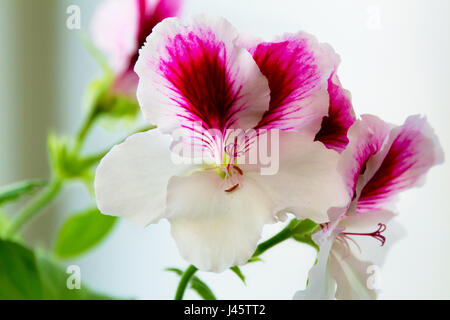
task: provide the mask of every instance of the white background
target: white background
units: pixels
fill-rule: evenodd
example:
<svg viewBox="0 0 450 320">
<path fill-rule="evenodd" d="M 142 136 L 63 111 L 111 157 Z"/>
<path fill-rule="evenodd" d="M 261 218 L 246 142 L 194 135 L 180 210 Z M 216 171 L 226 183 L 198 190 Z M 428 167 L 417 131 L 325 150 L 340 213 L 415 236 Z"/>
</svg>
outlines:
<svg viewBox="0 0 450 320">
<path fill-rule="evenodd" d="M 250 32 L 267 40 L 285 32 L 306 31 L 331 44 L 341 57 L 339 72 L 342 84 L 352 93 L 354 108 L 358 114 L 373 113 L 390 122 L 401 124 L 408 115 L 420 113 L 426 115 L 439 137 L 446 154 L 450 154 L 450 82 L 450 0 L 398 0 L 394 1 L 330 0 L 309 1 L 279 0 L 230 1 L 220 0 L 186 0 L 184 16 L 196 13 L 210 13 L 226 17 L 241 31 Z M 390 252 L 382 272 L 382 298 L 450 298 L 450 208 L 449 204 L 450 184 L 450 170 L 447 163 L 430 170 L 425 187 L 404 192 L 398 203 L 399 220 L 408 231 L 407 238 L 395 245 Z M 173 297 L 177 282 L 177 277 L 162 270 L 169 266 L 187 267 L 187 263 L 179 257 L 166 220 L 142 230 L 122 220 L 109 239 L 80 260 L 67 262 L 81 265 L 83 283 L 93 288 L 122 297 L 161 299 Z M 57 100 L 53 104 L 58 107 L 50 113 L 44 106 L 42 111 L 55 120 L 46 124 L 61 132 L 70 133 L 76 128 L 81 118 L 79 107 L 81 96 L 88 81 L 101 72 L 82 47 L 77 32 L 65 29 L 65 10 L 68 4 L 79 4 L 82 14 L 82 33 L 88 33 L 90 17 L 98 1 L 42 1 L 42 6 L 51 6 L 54 18 L 52 24 L 45 25 L 56 37 L 53 62 L 59 67 L 51 71 L 57 76 L 50 81 L 58 90 L 51 95 Z M 288 299 L 306 284 L 307 271 L 316 257 L 312 249 L 290 240 L 263 255 L 264 263 L 257 263 L 241 268 L 248 278 L 246 287 L 229 271 L 219 274 L 198 273 L 212 287 L 219 299 Z M 28 109 L 37 107 L 25 103 L 21 107 L 22 116 L 12 107 L 23 89 L 20 81 L 13 82 L 15 96 L 6 88 L 15 72 L 11 64 L 5 62 L 28 50 L 24 58 L 33 63 L 32 50 L 43 51 L 39 46 L 24 43 L 2 53 L 2 67 L 8 67 L 8 72 L 1 75 L 2 95 L 1 141 L 2 185 L 23 177 L 27 167 L 21 159 L 31 151 L 24 146 L 36 135 L 44 137 L 35 144 L 44 147 L 46 127 L 28 119 Z M 74 210 L 86 207 L 91 201 L 87 192 L 77 185 L 66 189 L 63 197 L 53 209 L 54 213 L 37 220 L 32 228 L 49 229 L 45 236 L 30 231 L 30 241 L 47 246 L 64 217 Z M 15 6 L 2 0 L 2 35 L 8 41 L 18 42 L 12 20 L 6 10 Z M 118 138 L 119 134 L 97 129 L 88 145 L 90 151 Z M 36 176 L 45 174 L 45 153 L 35 153 L 35 160 L 44 163 L 33 170 Z M 21 133 L 26 136 L 15 144 L 17 129 L 24 121 L 29 125 Z M 34 73 L 28 75 L 38 81 L 48 80 L 48 75 Z M 265 230 L 264 237 L 271 235 L 282 226 L 270 226 Z M 46 36 L 41 29 L 21 31 L 34 32 L 38 38 Z M 44 27 L 45 21 L 35 17 L 35 22 Z M 18 9 L 27 8 L 21 0 Z M 188 293 L 187 297 L 196 298 L 196 294 Z"/>
</svg>

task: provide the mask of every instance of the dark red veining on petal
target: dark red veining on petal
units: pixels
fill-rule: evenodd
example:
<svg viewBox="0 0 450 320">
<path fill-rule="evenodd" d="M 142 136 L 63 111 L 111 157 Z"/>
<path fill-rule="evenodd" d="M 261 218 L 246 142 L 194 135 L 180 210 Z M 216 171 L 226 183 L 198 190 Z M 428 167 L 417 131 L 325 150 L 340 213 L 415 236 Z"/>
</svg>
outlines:
<svg viewBox="0 0 450 320">
<path fill-rule="evenodd" d="M 385 244 L 386 238 L 382 233 L 386 230 L 386 225 L 382 223 L 378 223 L 378 228 L 376 231 L 369 233 L 358 233 L 342 232 L 343 235 L 360 236 L 368 236 L 373 238 L 381 242 L 381 246 L 383 246 Z"/>
<path fill-rule="evenodd" d="M 316 134 L 315 141 L 321 141 L 328 148 L 338 151 L 340 153 L 344 150 L 349 142 L 347 135 L 348 129 L 352 126 L 356 119 L 353 110 L 350 98 L 345 91 L 340 85 L 333 82 L 333 77 L 336 77 L 333 73 L 328 80 L 329 106 L 329 115 L 323 118 L 320 131 Z M 339 82 L 337 78 L 335 79 Z"/>
<path fill-rule="evenodd" d="M 309 96 L 311 90 L 317 86 L 320 76 L 313 53 L 308 46 L 307 39 L 294 38 L 278 43 L 261 43 L 257 47 L 250 50 L 263 75 L 267 78 L 271 93 L 269 110 L 264 115 L 257 127 L 275 128 L 287 130 L 292 129 L 297 119 L 295 113 L 304 107 L 299 101 Z"/>
<path fill-rule="evenodd" d="M 422 134 L 422 129 L 423 123 L 418 125 L 412 121 L 408 121 L 402 128 L 393 141 L 391 146 L 378 170 L 362 190 L 357 207 L 357 211 L 362 212 L 377 209 L 394 194 L 412 186 L 431 167 L 434 162 L 433 142 Z"/>
<path fill-rule="evenodd" d="M 209 31 L 202 31 L 200 36 L 191 32 L 182 35 L 178 34 L 165 45 L 169 57 L 161 60 L 159 68 L 170 83 L 170 88 L 175 94 L 172 99 L 185 111 L 177 115 L 183 118 L 183 122 L 188 121 L 201 122 L 204 129 L 217 129 L 222 132 L 236 122 L 234 114 L 246 106 L 236 106 L 242 86 L 236 86 L 232 77 L 227 71 L 226 50 L 224 43 L 217 41 L 214 34 Z"/>
</svg>

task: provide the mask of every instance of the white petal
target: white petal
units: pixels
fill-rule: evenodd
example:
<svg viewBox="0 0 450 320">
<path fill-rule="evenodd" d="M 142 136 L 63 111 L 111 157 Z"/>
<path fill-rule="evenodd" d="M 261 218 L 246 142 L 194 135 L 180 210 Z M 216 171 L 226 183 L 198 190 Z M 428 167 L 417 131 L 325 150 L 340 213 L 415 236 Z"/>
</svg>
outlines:
<svg viewBox="0 0 450 320">
<path fill-rule="evenodd" d="M 335 239 L 335 235 L 329 235 L 320 246 L 320 251 L 319 251 L 316 264 L 312 267 L 308 275 L 308 283 L 306 289 L 304 290 L 297 291 L 293 298 L 296 300 L 329 300 L 334 299 L 336 288 L 336 284 L 329 271 L 328 266 L 328 262 L 330 251 Z"/>
<path fill-rule="evenodd" d="M 350 215 L 346 216 L 341 220 L 340 225 L 346 228 L 346 232 L 367 232 L 371 229 L 375 229 L 379 223 L 387 224 L 395 215 L 393 212 L 385 210 L 386 211 L 376 211 Z"/>
<path fill-rule="evenodd" d="M 171 225 L 171 231 L 182 256 L 201 270 L 220 272 L 231 266 L 246 263 L 253 253 L 259 240 L 263 225 L 273 221 L 272 216 L 271 203 L 269 198 L 256 182 L 244 176 L 237 188 L 231 192 L 224 192 L 223 184 L 224 180 L 214 171 L 203 171 L 195 173 L 188 177 L 173 177 L 169 182 L 167 202 L 168 210 L 167 215 Z"/>
<path fill-rule="evenodd" d="M 339 159 L 339 154 L 333 150 L 329 150 L 320 142 L 315 142 L 308 136 L 293 132 L 281 132 L 279 142 L 279 160 L 272 156 L 272 161 L 279 161 L 279 171 L 272 175 L 261 175 L 261 170 L 250 170 L 247 174 L 264 186 L 275 200 L 277 205 L 276 210 L 282 212 L 290 212 L 300 219 L 308 218 L 318 223 L 323 223 L 329 220 L 327 211 L 332 207 L 345 207 L 350 200 L 343 178 L 339 172 L 337 167 Z M 271 150 L 273 156 L 278 150 Z"/>
<path fill-rule="evenodd" d="M 389 211 L 375 211 L 366 213 L 347 216 L 341 221 L 340 225 L 344 226 L 346 232 L 370 233 L 378 229 L 378 223 L 382 223 L 386 225 L 386 229 L 382 234 L 386 239 L 385 244 L 381 247 L 380 242 L 370 237 L 353 236 L 353 239 L 356 240 L 362 251 L 354 252 L 357 257 L 363 260 L 369 260 L 379 267 L 383 265 L 386 257 L 391 247 L 400 240 L 406 237 L 406 230 L 394 219 L 395 215 Z"/>
<path fill-rule="evenodd" d="M 351 251 L 336 240 L 330 252 L 329 265 L 329 271 L 337 284 L 336 297 L 337 299 L 366 300 L 376 299 L 377 295 L 374 289 L 369 288 L 369 277 L 372 276 L 369 267 L 374 265 L 372 262 L 362 261 L 356 258 Z"/>
<path fill-rule="evenodd" d="M 114 146 L 102 160 L 97 168 L 95 180 L 95 191 L 97 204 L 100 211 L 105 214 L 124 217 L 140 225 L 145 226 L 156 221 L 164 215 L 167 185 L 169 180 L 173 175 L 181 173 L 188 168 L 184 165 L 176 165 L 172 163 L 169 148 L 171 141 L 170 137 L 162 134 L 156 129 L 147 132 L 134 134 L 121 144 Z"/>
</svg>

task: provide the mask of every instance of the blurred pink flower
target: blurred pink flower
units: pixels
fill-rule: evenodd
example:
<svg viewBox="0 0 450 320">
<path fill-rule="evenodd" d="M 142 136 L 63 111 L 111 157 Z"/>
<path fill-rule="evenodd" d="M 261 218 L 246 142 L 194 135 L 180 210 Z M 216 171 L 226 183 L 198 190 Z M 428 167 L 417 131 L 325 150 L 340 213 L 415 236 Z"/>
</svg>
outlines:
<svg viewBox="0 0 450 320">
<path fill-rule="evenodd" d="M 135 98 L 138 78 L 133 69 L 138 57 L 138 51 L 144 43 L 146 38 L 152 31 L 156 24 L 169 17 L 178 16 L 183 0 L 106 0 L 99 5 L 94 15 L 92 26 L 92 34 L 94 43 L 98 48 L 106 53 L 111 67 L 116 74 L 116 78 L 113 87 L 113 91 Z"/>
</svg>

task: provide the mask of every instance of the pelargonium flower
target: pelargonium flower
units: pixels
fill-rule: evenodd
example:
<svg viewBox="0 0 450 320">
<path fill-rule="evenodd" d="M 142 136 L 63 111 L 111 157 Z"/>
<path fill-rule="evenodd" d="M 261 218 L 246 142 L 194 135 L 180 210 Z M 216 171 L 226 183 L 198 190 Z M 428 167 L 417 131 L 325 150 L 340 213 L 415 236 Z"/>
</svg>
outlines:
<svg viewBox="0 0 450 320">
<path fill-rule="evenodd" d="M 410 116 L 402 126 L 394 126 L 386 123 L 374 116 L 364 115 L 349 131 L 350 143 L 342 154 L 342 169 L 345 176 L 348 190 L 353 199 L 344 211 L 335 209 L 330 210 L 330 223 L 321 225 L 322 230 L 313 235 L 313 239 L 320 245 L 318 260 L 309 273 L 309 281 L 306 290 L 297 292 L 295 299 L 375 299 L 378 293 L 368 285 L 368 280 L 375 268 L 381 267 L 387 251 L 373 246 L 387 243 L 391 245 L 405 234 L 403 229 L 393 221 L 392 203 L 398 193 L 409 188 L 421 185 L 428 170 L 433 166 L 443 161 L 443 153 L 436 136 L 425 119 L 418 116 Z"/>
<path fill-rule="evenodd" d="M 170 17 L 177 16 L 180 10 L 182 4 L 182 0 L 106 0 L 100 4 L 93 17 L 92 32 L 93 40 L 96 46 L 107 54 L 111 66 L 116 75 L 113 90 L 131 97 L 135 98 L 137 84 L 138 78 L 133 69 L 138 57 L 138 51 L 144 43 L 146 38 L 151 32 L 155 25 L 164 19 Z"/>
<path fill-rule="evenodd" d="M 95 188 L 98 207 L 103 213 L 127 218 L 142 226 L 157 222 L 160 218 L 167 218 L 171 225 L 171 232 L 183 257 L 200 269 L 210 271 L 221 271 L 228 267 L 246 263 L 256 248 L 264 224 L 275 222 L 284 212 L 291 212 L 300 218 L 309 218 L 319 222 L 328 222 L 328 209 L 345 205 L 349 199 L 342 176 L 337 171 L 339 154 L 314 139 L 329 108 L 328 81 L 339 60 L 331 49 L 305 34 L 288 35 L 273 42 L 261 43 L 252 48 L 241 48 L 239 34 L 225 19 L 197 15 L 185 24 L 174 18 L 166 19 L 154 28 L 140 54 L 135 70 L 139 77 L 137 96 L 145 119 L 157 125 L 158 129 L 133 135 L 123 143 L 114 147 L 102 160 L 96 172 Z M 258 157 L 255 163 L 243 161 L 254 150 L 260 147 L 260 141 L 268 141 L 269 153 L 280 161 L 275 174 L 261 174 L 265 163 Z M 180 145 L 195 152 L 187 155 L 176 148 Z M 189 155 L 196 161 L 184 162 Z"/>
</svg>

